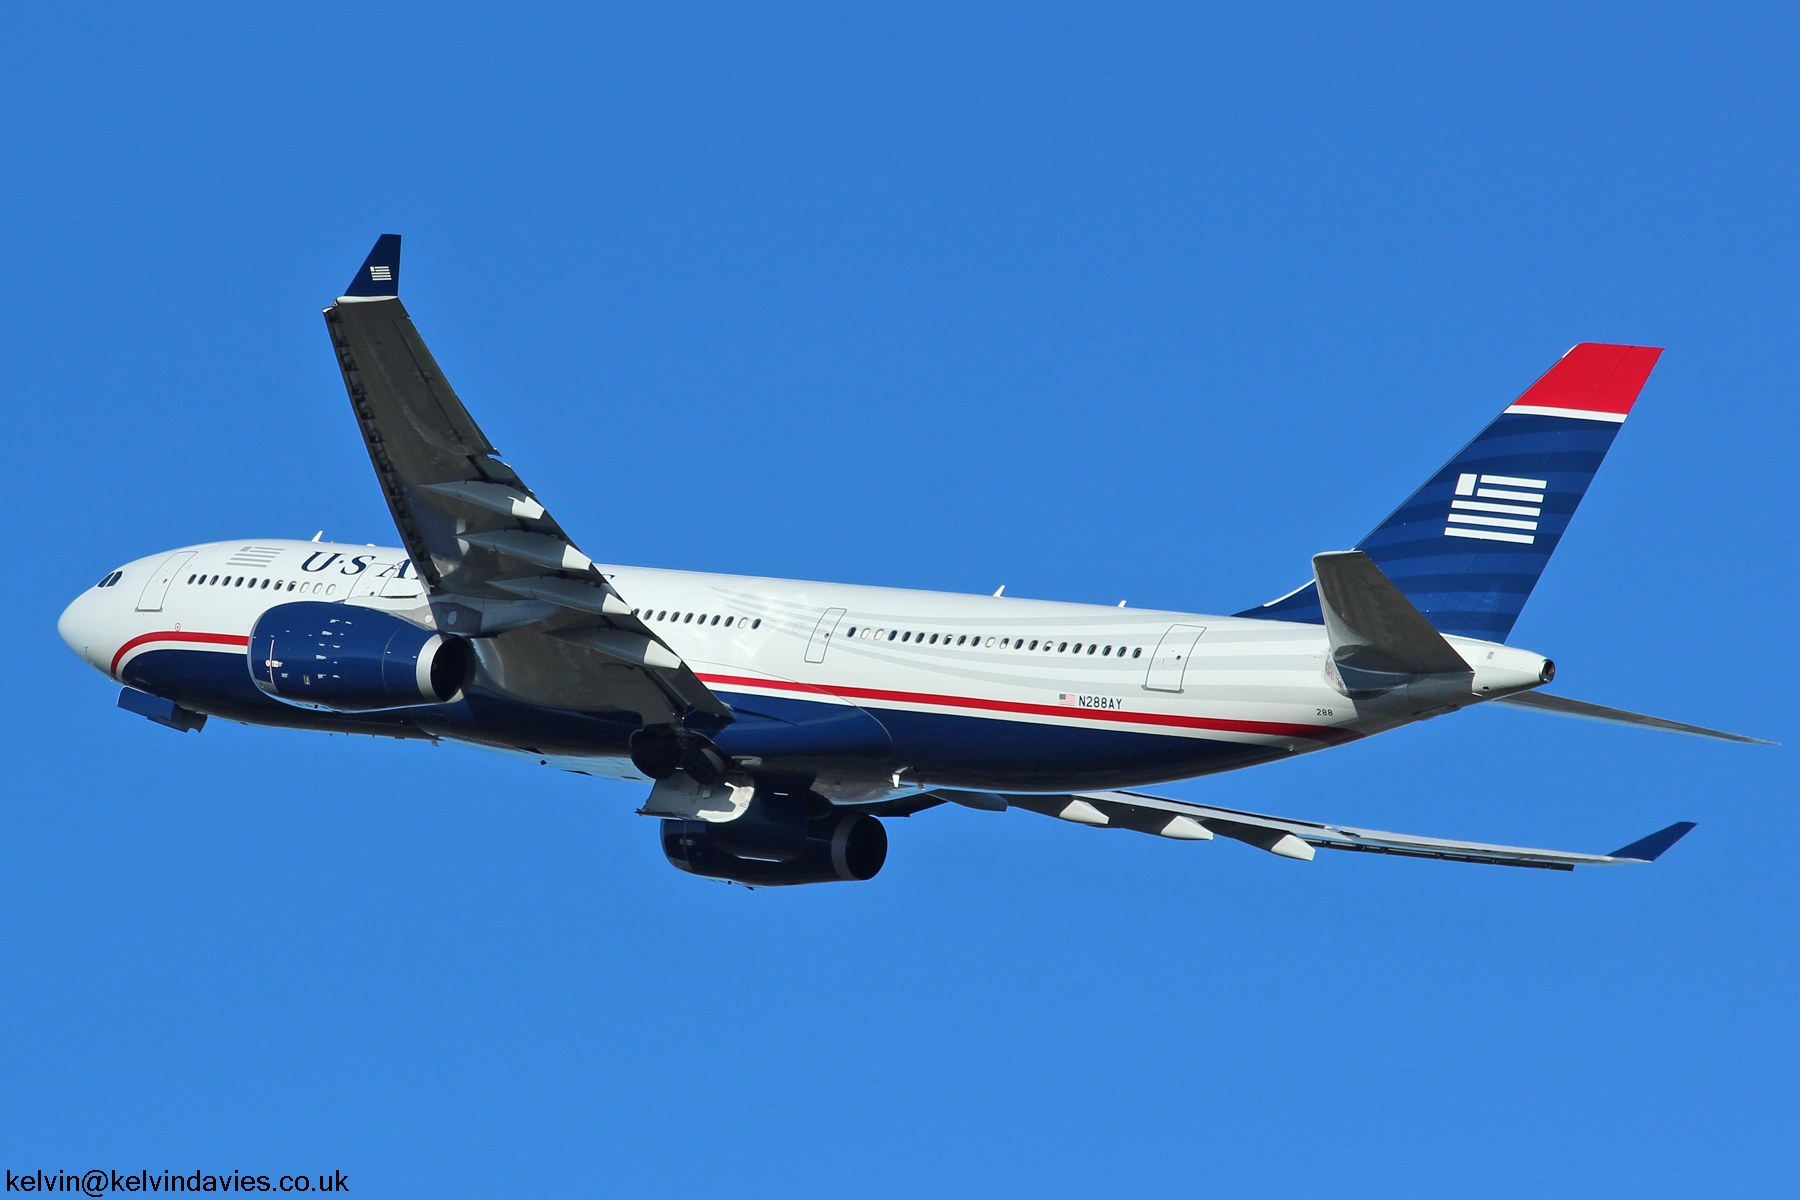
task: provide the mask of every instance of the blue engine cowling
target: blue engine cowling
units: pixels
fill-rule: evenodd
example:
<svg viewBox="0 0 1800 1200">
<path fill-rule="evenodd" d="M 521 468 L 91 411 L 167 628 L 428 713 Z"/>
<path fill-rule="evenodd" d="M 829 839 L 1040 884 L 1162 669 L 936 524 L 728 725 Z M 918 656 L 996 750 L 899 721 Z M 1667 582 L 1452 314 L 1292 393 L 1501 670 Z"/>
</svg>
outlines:
<svg viewBox="0 0 1800 1200">
<path fill-rule="evenodd" d="M 476 659 L 467 640 L 440 635 L 387 613 L 341 603 L 297 602 L 275 606 L 261 615 L 252 630 L 248 652 L 249 671 L 260 690 L 285 702 L 327 711 L 358 712 L 450 702 L 458 698 L 472 677 Z"/>
</svg>

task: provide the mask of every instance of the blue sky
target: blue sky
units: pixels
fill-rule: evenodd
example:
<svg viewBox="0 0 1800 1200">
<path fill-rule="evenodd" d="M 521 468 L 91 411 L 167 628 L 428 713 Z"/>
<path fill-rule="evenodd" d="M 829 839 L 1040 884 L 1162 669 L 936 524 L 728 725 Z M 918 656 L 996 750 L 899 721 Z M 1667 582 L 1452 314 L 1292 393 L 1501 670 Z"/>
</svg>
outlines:
<svg viewBox="0 0 1800 1200">
<path fill-rule="evenodd" d="M 0 38 L 0 300 L 14 501 L 4 616 L 16 635 L 0 820 L 0 1164 L 10 1169 L 345 1170 L 359 1195 L 952 1196 L 1690 1196 L 1776 1193 L 1799 1169 L 1793 693 L 1797 22 L 1788 7 L 1062 6 L 895 7 L 14 8 Z M 404 233 L 407 304 L 471 410 L 586 550 L 601 560 L 1219 612 L 1264 601 L 1304 580 L 1312 552 L 1350 545 L 1575 341 L 1623 341 L 1669 348 L 1511 639 L 1559 661 L 1558 692 L 1782 740 L 1782 749 L 1729 746 L 1510 712 L 1472 712 L 1302 760 L 1169 789 L 1232 806 L 1440 835 L 1604 851 L 1683 817 L 1700 828 L 1654 868 L 1555 874 L 1332 855 L 1301 865 L 1230 844 L 1187 845 L 962 809 L 893 822 L 890 864 L 873 884 L 751 892 L 686 878 L 663 862 L 636 790 L 465 751 L 213 725 L 183 737 L 129 715 L 54 635 L 60 607 L 119 562 L 188 542 L 259 535 L 393 540 L 318 318 L 382 231 Z"/>
</svg>

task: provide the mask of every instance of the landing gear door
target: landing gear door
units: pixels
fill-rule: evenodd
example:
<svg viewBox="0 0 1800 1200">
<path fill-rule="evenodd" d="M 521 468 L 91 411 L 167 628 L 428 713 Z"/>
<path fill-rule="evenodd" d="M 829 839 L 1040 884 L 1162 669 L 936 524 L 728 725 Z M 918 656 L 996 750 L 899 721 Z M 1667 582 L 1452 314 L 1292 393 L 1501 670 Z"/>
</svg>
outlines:
<svg viewBox="0 0 1800 1200">
<path fill-rule="evenodd" d="M 819 663 L 823 661 L 830 641 L 838 624 L 848 610 L 841 608 L 833 608 L 826 611 L 815 628 L 808 644 L 805 654 L 805 661 L 809 663 Z"/>
<path fill-rule="evenodd" d="M 1176 624 L 1164 634 L 1151 658 L 1144 685 L 1145 690 L 1179 693 L 1183 690 L 1184 675 L 1198 638 L 1204 633 L 1205 627 Z"/>
<path fill-rule="evenodd" d="M 158 612 L 162 610 L 166 594 L 174 580 L 194 556 L 194 552 L 181 552 L 172 555 L 160 565 L 152 575 L 144 588 L 136 605 L 136 610 L 142 612 Z"/>
</svg>

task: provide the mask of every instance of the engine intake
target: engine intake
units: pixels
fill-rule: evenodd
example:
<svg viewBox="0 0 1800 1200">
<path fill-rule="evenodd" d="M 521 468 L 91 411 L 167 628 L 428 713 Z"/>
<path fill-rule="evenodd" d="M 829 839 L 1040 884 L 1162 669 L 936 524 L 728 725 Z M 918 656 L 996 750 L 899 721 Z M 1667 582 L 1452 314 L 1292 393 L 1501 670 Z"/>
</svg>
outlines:
<svg viewBox="0 0 1800 1200">
<path fill-rule="evenodd" d="M 838 813 L 800 824 L 787 824 L 746 816 L 733 821 L 717 823 L 672 819 L 662 821 L 662 849 L 672 865 L 692 874 L 755 886 L 777 886 L 872 879 L 883 868 L 889 844 L 881 821 L 865 813 Z"/>
<path fill-rule="evenodd" d="M 451 702 L 459 697 L 474 675 L 475 657 L 468 641 L 432 632 L 390 614 L 340 603 L 298 602 L 276 606 L 263 613 L 252 629 L 248 652 L 249 671 L 260 690 L 287 703 L 328 711 L 357 712 Z"/>
</svg>

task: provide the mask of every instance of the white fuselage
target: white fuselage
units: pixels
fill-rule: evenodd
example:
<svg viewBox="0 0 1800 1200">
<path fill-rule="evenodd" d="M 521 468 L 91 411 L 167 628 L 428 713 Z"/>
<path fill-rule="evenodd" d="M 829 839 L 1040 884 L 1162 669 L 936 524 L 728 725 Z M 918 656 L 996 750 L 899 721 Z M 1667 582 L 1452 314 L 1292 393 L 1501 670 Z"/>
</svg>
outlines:
<svg viewBox="0 0 1800 1200">
<path fill-rule="evenodd" d="M 1350 700 L 1328 681 L 1326 630 L 1305 623 L 608 565 L 602 572 L 656 634 L 735 709 L 768 709 L 772 720 L 796 721 L 791 706 L 859 708 L 881 722 L 891 741 L 882 761 L 841 765 L 837 790 L 846 797 L 891 787 L 937 784 L 1050 790 L 1065 783 L 1055 769 L 1033 767 L 1098 734 L 1141 734 L 1138 740 L 1095 742 L 1094 769 L 1078 764 L 1070 779 L 1088 786 L 1141 784 L 1312 751 L 1539 684 L 1545 658 L 1496 643 L 1449 637 L 1475 674 L 1467 695 Z M 63 613 L 58 629 L 76 654 L 110 677 L 130 684 L 139 657 L 166 652 L 244 657 L 250 629 L 266 609 L 303 598 L 382 608 L 429 627 L 432 613 L 400 548 L 273 540 L 216 542 L 150 556 L 124 566 L 116 583 L 88 590 Z M 616 746 L 597 746 L 592 754 L 564 746 L 544 757 L 591 773 L 635 777 Z M 452 724 L 425 726 L 431 734 L 537 754 L 537 750 Z M 1202 746 L 1225 751 L 1211 759 L 1186 753 Z M 208 712 L 204 696 L 187 695 L 181 702 Z M 980 745 L 986 737 L 997 749 L 985 767 Z M 225 715 L 256 720 L 225 705 Z"/>
</svg>

